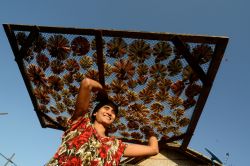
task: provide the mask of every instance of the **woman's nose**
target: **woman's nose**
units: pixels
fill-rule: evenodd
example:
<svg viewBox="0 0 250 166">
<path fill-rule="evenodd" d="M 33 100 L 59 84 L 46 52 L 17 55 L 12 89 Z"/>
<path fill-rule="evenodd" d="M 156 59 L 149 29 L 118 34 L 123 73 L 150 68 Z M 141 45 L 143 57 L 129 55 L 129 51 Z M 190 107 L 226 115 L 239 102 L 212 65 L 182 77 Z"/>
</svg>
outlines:
<svg viewBox="0 0 250 166">
<path fill-rule="evenodd" d="M 109 109 L 108 112 L 110 115 L 110 116 L 114 114 L 113 109 Z"/>
</svg>

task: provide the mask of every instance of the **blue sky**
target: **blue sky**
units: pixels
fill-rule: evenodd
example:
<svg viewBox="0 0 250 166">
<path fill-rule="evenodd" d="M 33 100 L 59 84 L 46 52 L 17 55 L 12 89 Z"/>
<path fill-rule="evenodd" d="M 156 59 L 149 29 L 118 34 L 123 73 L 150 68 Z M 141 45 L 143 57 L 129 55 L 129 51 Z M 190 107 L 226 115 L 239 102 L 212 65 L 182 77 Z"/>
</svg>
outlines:
<svg viewBox="0 0 250 166">
<path fill-rule="evenodd" d="M 250 114 L 248 103 L 250 89 L 249 85 L 250 77 L 249 73 L 250 69 L 249 42 L 250 44 L 250 22 L 249 20 L 250 12 L 249 8 L 250 2 L 246 0 L 181 0 L 170 1 L 168 0 L 136 0 L 119 1 L 111 0 L 102 1 L 94 0 L 89 1 L 75 0 L 70 1 L 60 0 L 54 0 L 32 1 L 24 0 L 20 1 L 16 0 L 1 0 L 0 5 L 0 23 L 22 24 L 52 26 L 129 30 L 137 31 L 166 32 L 186 34 L 196 34 L 220 36 L 226 36 L 230 38 L 227 48 L 206 104 L 196 129 L 189 145 L 193 149 L 206 155 L 208 155 L 204 148 L 206 147 L 215 153 L 222 161 L 226 162 L 226 153 L 230 154 L 226 165 L 231 166 L 244 166 L 249 163 L 250 135 L 248 128 L 250 124 L 249 118 Z M 13 161 L 19 166 L 39 166 L 44 164 L 52 157 L 60 143 L 62 132 L 57 130 L 41 128 L 39 121 L 35 113 L 30 99 L 3 28 L 0 28 L 0 112 L 8 112 L 8 115 L 0 115 L 0 129 L 1 133 L 0 142 L 0 152 L 8 157 L 15 153 Z M 4 165 L 6 161 L 0 155 L 0 165 Z"/>
</svg>

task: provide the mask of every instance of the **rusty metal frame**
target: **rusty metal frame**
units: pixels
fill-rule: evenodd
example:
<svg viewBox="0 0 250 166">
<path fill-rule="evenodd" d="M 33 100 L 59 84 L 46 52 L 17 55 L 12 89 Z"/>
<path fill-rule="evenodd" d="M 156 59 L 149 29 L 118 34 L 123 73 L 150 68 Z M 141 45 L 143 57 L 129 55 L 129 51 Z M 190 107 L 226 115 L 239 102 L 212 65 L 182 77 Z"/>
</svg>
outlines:
<svg viewBox="0 0 250 166">
<path fill-rule="evenodd" d="M 175 46 L 178 50 L 182 52 L 184 57 L 189 64 L 192 68 L 199 76 L 203 84 L 203 88 L 201 92 L 196 105 L 193 112 L 190 123 L 188 126 L 186 133 L 176 137 L 173 137 L 166 141 L 160 143 L 163 144 L 183 139 L 183 141 L 179 149 L 186 150 L 191 139 L 207 99 L 220 64 L 226 48 L 229 39 L 227 37 L 215 36 L 194 35 L 184 34 L 160 33 L 145 32 L 125 31 L 114 30 L 94 29 L 71 28 L 57 27 L 37 26 L 25 25 L 7 24 L 3 24 L 4 28 L 16 60 L 18 66 L 33 104 L 34 108 L 42 127 L 48 127 L 57 129 L 64 130 L 65 128 L 56 122 L 47 115 L 38 110 L 37 106 L 37 102 L 35 97 L 32 92 L 32 88 L 30 82 L 25 76 L 24 65 L 21 58 L 23 54 L 32 43 L 39 33 L 49 33 L 83 35 L 91 35 L 95 36 L 97 48 L 97 58 L 99 74 L 99 80 L 103 86 L 105 84 L 104 69 L 103 62 L 103 58 L 102 37 L 114 37 L 133 38 L 137 38 L 151 40 L 164 40 L 171 41 Z M 215 49 L 214 54 L 209 67 L 207 73 L 202 70 L 183 43 L 187 42 L 194 43 L 198 43 L 215 44 Z M 27 41 L 22 48 L 18 49 L 17 41 L 15 36 L 14 31 L 25 31 L 30 32 L 29 36 Z M 50 121 L 51 125 L 45 124 L 44 120 Z M 127 140 L 123 138 L 124 141 L 135 142 L 132 140 Z"/>
</svg>

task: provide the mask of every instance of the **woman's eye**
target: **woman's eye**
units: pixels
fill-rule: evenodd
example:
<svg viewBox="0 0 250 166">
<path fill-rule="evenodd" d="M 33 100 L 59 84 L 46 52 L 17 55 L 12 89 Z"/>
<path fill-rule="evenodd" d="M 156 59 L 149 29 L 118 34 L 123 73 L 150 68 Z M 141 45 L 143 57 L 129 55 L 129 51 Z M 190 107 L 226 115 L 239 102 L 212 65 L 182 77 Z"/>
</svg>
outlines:
<svg viewBox="0 0 250 166">
<path fill-rule="evenodd" d="M 107 106 L 103 107 L 107 110 L 110 108 Z"/>
</svg>

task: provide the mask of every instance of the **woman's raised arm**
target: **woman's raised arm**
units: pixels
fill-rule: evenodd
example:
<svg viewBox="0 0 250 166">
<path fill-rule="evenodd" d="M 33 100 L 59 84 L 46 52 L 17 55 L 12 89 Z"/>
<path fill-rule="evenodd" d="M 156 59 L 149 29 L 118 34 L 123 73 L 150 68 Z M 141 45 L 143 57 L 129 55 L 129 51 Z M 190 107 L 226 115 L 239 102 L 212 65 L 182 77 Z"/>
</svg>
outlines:
<svg viewBox="0 0 250 166">
<path fill-rule="evenodd" d="M 124 152 L 124 156 L 127 157 L 133 157 L 146 156 L 150 156 L 155 155 L 159 153 L 158 141 L 156 137 L 154 136 L 152 136 L 149 138 L 148 145 L 132 144 L 128 144 Z"/>
<path fill-rule="evenodd" d="M 83 115 L 88 111 L 90 99 L 91 97 L 91 91 L 93 91 L 94 92 L 102 89 L 102 85 L 98 82 L 94 80 L 87 78 L 86 78 L 81 81 L 79 90 L 78 95 L 76 101 L 75 110 L 71 118 L 73 120 L 74 120 Z"/>
</svg>

